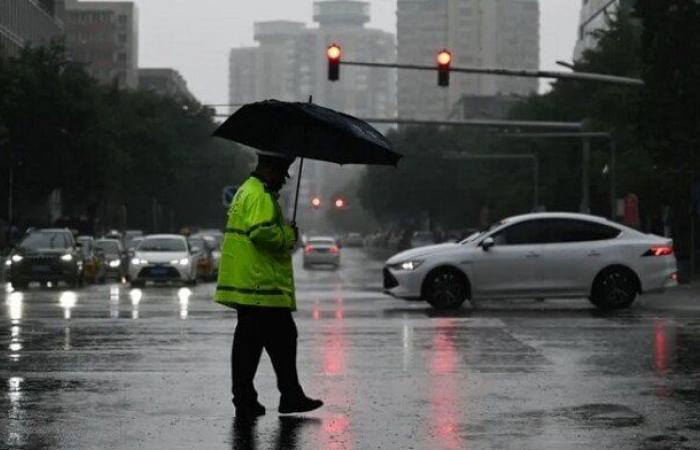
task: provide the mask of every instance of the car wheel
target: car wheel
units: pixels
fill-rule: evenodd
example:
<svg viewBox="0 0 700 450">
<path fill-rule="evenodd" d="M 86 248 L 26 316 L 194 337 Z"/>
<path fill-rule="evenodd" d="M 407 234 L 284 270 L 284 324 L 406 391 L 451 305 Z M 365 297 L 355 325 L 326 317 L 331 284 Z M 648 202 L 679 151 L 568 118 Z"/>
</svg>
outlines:
<svg viewBox="0 0 700 450">
<path fill-rule="evenodd" d="M 455 269 L 446 268 L 440 269 L 429 274 L 425 281 L 425 298 L 432 307 L 442 310 L 459 308 L 469 296 L 468 282 L 463 274 Z"/>
<path fill-rule="evenodd" d="M 635 276 L 630 270 L 621 268 L 611 268 L 600 273 L 596 278 L 592 288 L 590 300 L 594 305 L 601 309 L 610 310 L 627 308 L 633 303 L 637 296 L 638 292 L 638 284 Z"/>
</svg>

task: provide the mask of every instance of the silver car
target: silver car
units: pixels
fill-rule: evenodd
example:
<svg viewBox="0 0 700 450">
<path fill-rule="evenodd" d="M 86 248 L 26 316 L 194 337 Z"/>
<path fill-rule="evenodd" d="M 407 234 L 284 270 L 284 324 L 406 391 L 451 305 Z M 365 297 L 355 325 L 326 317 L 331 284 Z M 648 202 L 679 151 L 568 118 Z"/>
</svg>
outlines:
<svg viewBox="0 0 700 450">
<path fill-rule="evenodd" d="M 133 286 L 143 286 L 146 281 L 161 282 L 175 281 L 191 285 L 196 284 L 197 269 L 195 258 L 184 236 L 172 234 L 158 234 L 146 236 L 135 250 L 134 255 L 129 266 L 129 277 Z"/>
<path fill-rule="evenodd" d="M 315 236 L 307 239 L 303 252 L 303 267 L 308 268 L 313 265 L 331 265 L 337 268 L 340 264 L 340 248 L 334 238 L 328 237 Z"/>
</svg>

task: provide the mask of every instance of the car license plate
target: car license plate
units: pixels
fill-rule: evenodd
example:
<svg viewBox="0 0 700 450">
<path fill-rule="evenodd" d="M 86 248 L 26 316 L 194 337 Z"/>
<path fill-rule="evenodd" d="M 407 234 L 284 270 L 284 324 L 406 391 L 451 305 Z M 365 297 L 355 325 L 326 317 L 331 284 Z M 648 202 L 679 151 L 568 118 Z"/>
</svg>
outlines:
<svg viewBox="0 0 700 450">
<path fill-rule="evenodd" d="M 328 249 L 320 248 L 316 250 L 318 251 L 316 252 L 321 253 L 327 253 L 328 251 Z"/>
<path fill-rule="evenodd" d="M 163 267 L 156 267 L 152 269 L 151 273 L 155 276 L 161 276 L 166 274 L 167 273 L 167 269 Z"/>
<path fill-rule="evenodd" d="M 50 267 L 46 265 L 36 265 L 32 267 L 33 272 L 36 272 L 45 273 L 50 271 Z"/>
</svg>

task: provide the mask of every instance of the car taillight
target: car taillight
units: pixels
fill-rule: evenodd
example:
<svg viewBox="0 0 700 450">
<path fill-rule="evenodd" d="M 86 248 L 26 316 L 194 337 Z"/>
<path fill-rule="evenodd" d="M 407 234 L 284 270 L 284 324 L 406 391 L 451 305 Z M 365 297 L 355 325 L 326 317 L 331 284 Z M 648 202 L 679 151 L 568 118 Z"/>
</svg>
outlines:
<svg viewBox="0 0 700 450">
<path fill-rule="evenodd" d="M 339 252 L 339 248 L 336 246 L 334 246 L 330 248 L 330 252 L 333 253 L 337 253 Z"/>
<path fill-rule="evenodd" d="M 312 253 L 314 251 L 314 247 L 310 245 L 308 245 L 304 248 L 304 252 L 307 253 Z"/>
<path fill-rule="evenodd" d="M 673 254 L 673 245 L 664 245 L 662 246 L 652 246 L 649 250 L 645 252 L 642 256 L 668 256 Z"/>
</svg>

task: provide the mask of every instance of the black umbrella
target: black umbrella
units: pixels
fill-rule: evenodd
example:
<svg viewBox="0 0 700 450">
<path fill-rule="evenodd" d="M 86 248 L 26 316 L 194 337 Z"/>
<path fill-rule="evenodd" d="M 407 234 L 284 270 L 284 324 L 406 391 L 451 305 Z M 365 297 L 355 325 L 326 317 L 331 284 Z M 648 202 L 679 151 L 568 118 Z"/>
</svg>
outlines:
<svg viewBox="0 0 700 450">
<path fill-rule="evenodd" d="M 402 155 L 393 151 L 389 142 L 382 134 L 366 122 L 352 116 L 310 103 L 267 100 L 244 105 L 233 114 L 215 131 L 214 135 L 265 151 L 301 158 L 295 200 L 293 222 L 296 218 L 296 214 L 303 159 L 308 158 L 341 164 L 396 165 Z"/>
</svg>

